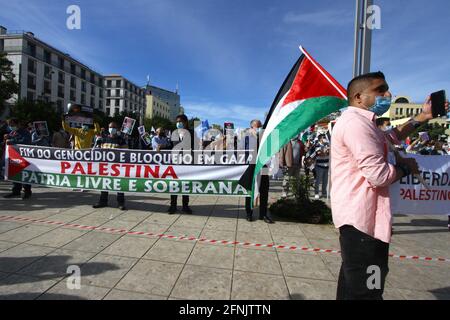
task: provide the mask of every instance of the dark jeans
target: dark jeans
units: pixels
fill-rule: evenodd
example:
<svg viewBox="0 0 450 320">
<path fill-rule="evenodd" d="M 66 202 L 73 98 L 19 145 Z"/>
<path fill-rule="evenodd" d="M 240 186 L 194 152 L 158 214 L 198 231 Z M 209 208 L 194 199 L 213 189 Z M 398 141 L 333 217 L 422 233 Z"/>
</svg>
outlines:
<svg viewBox="0 0 450 320">
<path fill-rule="evenodd" d="M 182 198 L 182 205 L 183 207 L 187 207 L 189 204 L 189 196 L 185 195 L 183 195 Z M 171 195 L 171 205 L 172 207 L 176 207 L 177 206 L 177 202 L 178 196 L 176 195 Z"/>
<path fill-rule="evenodd" d="M 268 216 L 267 215 L 268 202 L 269 184 L 269 176 L 267 175 L 262 175 L 261 178 L 261 184 L 259 188 L 260 196 L 260 217 Z M 246 212 L 247 214 L 251 214 L 251 204 L 252 198 L 250 197 L 246 197 L 245 200 L 245 204 Z"/>
<path fill-rule="evenodd" d="M 316 166 L 315 168 L 316 172 L 315 183 L 315 194 L 319 194 L 319 187 L 320 183 L 322 187 L 321 189 L 323 198 L 327 196 L 328 175 L 328 168 L 320 167 L 321 166 Z"/>
<path fill-rule="evenodd" d="M 31 185 L 27 184 L 15 183 L 13 183 L 12 193 L 15 194 L 20 194 L 23 186 L 23 188 L 25 193 L 31 193 Z"/>
<path fill-rule="evenodd" d="M 384 291 L 385 280 L 389 271 L 388 264 L 389 244 L 376 239 L 358 230 L 352 226 L 347 225 L 340 228 L 340 239 L 342 262 L 339 277 L 337 291 L 337 300 L 383 300 L 382 296 Z M 367 284 L 374 284 L 373 277 L 378 273 L 369 269 L 370 265 L 379 267 L 379 287 L 371 290 Z"/>
<path fill-rule="evenodd" d="M 100 199 L 100 203 L 105 204 L 109 203 L 108 202 L 108 197 L 109 193 L 107 192 L 101 192 Z M 119 205 L 123 205 L 125 202 L 124 193 L 117 193 L 117 201 Z"/>
</svg>

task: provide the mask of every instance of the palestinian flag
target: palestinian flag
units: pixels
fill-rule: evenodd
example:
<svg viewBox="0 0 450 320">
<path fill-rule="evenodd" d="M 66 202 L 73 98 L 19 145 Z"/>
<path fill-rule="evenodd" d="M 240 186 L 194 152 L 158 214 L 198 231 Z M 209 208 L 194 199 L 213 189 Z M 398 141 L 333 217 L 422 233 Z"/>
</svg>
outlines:
<svg viewBox="0 0 450 320">
<path fill-rule="evenodd" d="M 346 90 L 321 66 L 301 47 L 302 54 L 290 72 L 279 91 L 266 118 L 264 126 L 264 132 L 261 140 L 253 176 L 253 181 L 266 163 L 287 143 L 294 137 L 321 119 L 338 110 L 348 106 Z M 254 195 L 258 192 L 253 192 Z"/>
</svg>

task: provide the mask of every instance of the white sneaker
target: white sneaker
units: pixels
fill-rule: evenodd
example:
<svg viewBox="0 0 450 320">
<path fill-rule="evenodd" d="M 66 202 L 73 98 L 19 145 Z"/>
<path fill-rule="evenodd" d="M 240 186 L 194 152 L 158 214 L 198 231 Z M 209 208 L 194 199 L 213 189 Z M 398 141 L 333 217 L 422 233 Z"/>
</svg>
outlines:
<svg viewBox="0 0 450 320">
<path fill-rule="evenodd" d="M 320 197 L 317 193 L 314 198 L 317 200 L 321 199 L 320 198 Z"/>
</svg>

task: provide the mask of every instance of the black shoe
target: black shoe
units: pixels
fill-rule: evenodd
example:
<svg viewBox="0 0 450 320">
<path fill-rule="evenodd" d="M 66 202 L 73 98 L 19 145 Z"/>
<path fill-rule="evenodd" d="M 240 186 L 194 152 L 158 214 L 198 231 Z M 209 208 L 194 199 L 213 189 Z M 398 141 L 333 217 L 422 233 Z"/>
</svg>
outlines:
<svg viewBox="0 0 450 320">
<path fill-rule="evenodd" d="M 251 213 L 249 216 L 247 213 L 246 219 L 248 222 L 252 222 L 253 221 Z"/>
<path fill-rule="evenodd" d="M 22 197 L 22 200 L 25 200 L 31 198 L 32 193 L 30 192 L 25 192 Z"/>
<path fill-rule="evenodd" d="M 263 219 L 264 221 L 265 222 L 269 224 L 274 224 L 274 221 L 270 218 L 266 216 L 265 215 Z"/>
<path fill-rule="evenodd" d="M 12 193 L 7 195 L 6 195 L 3 197 L 7 199 L 10 198 L 17 198 L 21 196 L 21 194 L 19 193 Z"/>
<path fill-rule="evenodd" d="M 191 214 L 193 213 L 192 209 L 188 206 L 183 206 L 182 211 L 182 212 L 187 214 Z"/>
<path fill-rule="evenodd" d="M 177 211 L 177 207 L 175 206 L 170 206 L 168 210 L 168 213 L 171 214 L 175 214 Z"/>
<path fill-rule="evenodd" d="M 124 204 L 119 204 L 118 207 L 118 209 L 123 211 L 127 210 L 127 209 Z"/>
<path fill-rule="evenodd" d="M 94 209 L 95 209 L 107 207 L 107 204 L 105 203 L 98 203 L 92 206 Z"/>
</svg>

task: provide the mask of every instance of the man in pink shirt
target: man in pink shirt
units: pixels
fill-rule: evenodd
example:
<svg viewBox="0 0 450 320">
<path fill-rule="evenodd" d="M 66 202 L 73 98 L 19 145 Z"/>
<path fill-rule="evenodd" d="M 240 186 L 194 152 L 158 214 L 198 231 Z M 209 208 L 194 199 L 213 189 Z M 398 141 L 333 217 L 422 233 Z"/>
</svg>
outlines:
<svg viewBox="0 0 450 320">
<path fill-rule="evenodd" d="M 382 115 L 389 110 L 391 102 L 391 94 L 383 73 L 377 72 L 358 76 L 350 82 L 347 88 L 349 107 L 337 121 L 332 133 L 331 156 L 331 204 L 334 224 L 340 231 L 340 239 L 342 262 L 338 283 L 337 299 L 382 299 L 385 281 L 388 271 L 389 244 L 391 239 L 392 217 L 390 208 L 389 189 L 390 185 L 405 176 L 420 172 L 415 159 L 396 157 L 395 164 L 388 162 L 389 143 L 397 140 L 403 140 L 419 126 L 432 118 L 431 103 L 429 97 L 424 105 L 422 113 L 413 118 L 405 124 L 386 132 L 381 131 L 376 125 L 376 117 Z"/>
</svg>

